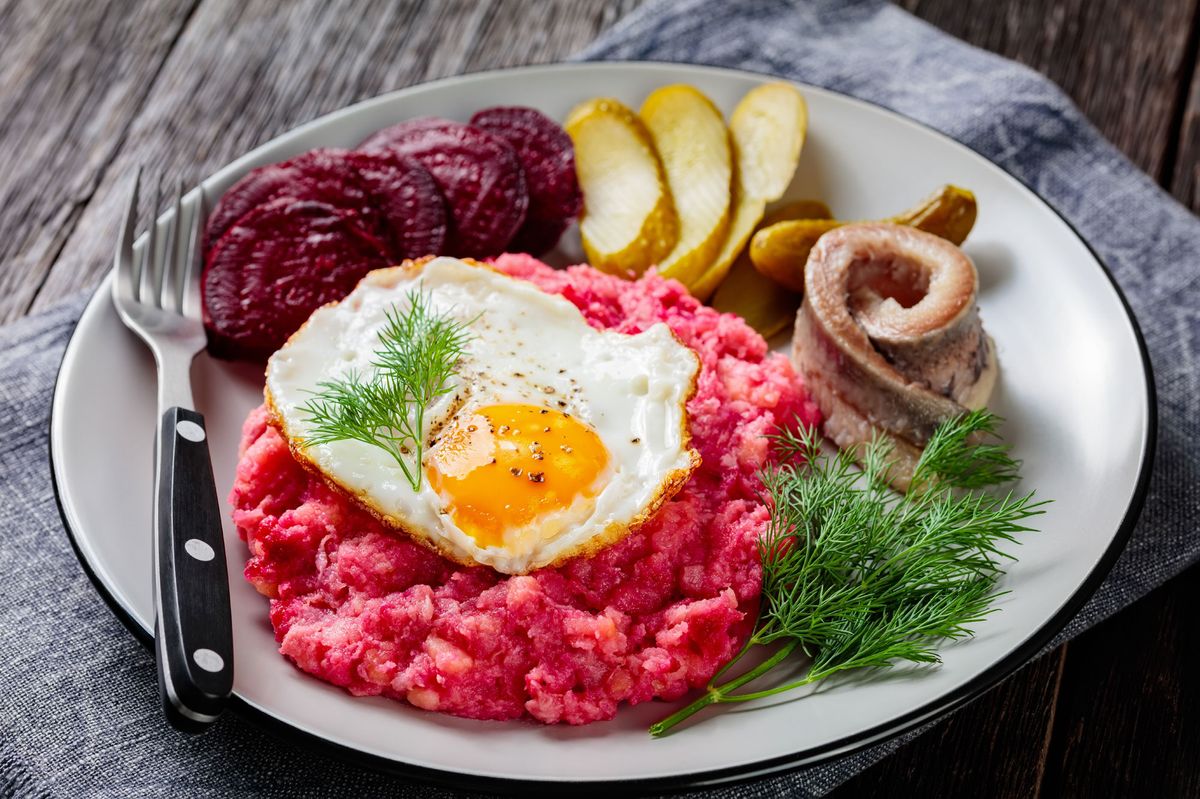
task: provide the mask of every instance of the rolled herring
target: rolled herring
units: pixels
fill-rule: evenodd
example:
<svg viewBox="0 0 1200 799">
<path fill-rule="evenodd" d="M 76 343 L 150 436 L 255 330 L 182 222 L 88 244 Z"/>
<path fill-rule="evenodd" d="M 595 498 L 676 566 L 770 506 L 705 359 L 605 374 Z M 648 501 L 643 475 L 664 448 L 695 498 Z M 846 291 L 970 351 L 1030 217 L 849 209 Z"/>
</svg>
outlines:
<svg viewBox="0 0 1200 799">
<path fill-rule="evenodd" d="M 891 439 L 894 449 L 889 481 L 897 490 L 906 491 L 920 453 L 939 423 L 987 403 L 998 372 L 993 343 L 983 329 L 976 302 L 978 275 L 972 262 L 957 246 L 935 235 L 905 226 L 886 224 L 861 224 L 839 227 L 823 235 L 812 249 L 805 270 L 805 296 L 797 316 L 793 341 L 793 359 L 824 416 L 824 432 L 841 448 L 859 452 L 878 433 Z"/>
</svg>

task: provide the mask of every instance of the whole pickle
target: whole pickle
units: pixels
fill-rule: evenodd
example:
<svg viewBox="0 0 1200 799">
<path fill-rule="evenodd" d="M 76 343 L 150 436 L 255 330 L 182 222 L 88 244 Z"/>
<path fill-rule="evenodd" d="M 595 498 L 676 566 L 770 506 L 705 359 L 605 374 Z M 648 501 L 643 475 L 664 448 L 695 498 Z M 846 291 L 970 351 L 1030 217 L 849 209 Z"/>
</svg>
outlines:
<svg viewBox="0 0 1200 799">
<path fill-rule="evenodd" d="M 816 218 L 792 219 L 762 227 L 753 237 L 748 252 L 755 268 L 769 278 L 794 291 L 804 291 L 804 268 L 810 251 L 820 236 L 850 221 Z M 908 225 L 939 236 L 959 245 L 964 241 L 974 225 L 977 213 L 977 205 L 973 192 L 947 184 L 920 203 L 906 211 L 880 221 Z"/>
</svg>

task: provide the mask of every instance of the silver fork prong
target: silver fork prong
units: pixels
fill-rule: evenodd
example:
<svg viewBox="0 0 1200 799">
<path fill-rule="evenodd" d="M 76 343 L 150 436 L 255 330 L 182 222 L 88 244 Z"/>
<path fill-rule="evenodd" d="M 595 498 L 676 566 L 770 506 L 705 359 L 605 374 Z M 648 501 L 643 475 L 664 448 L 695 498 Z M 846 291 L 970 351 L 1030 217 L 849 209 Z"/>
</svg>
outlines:
<svg viewBox="0 0 1200 799">
<path fill-rule="evenodd" d="M 115 257 L 116 280 L 113 286 L 119 300 L 135 300 L 138 274 L 135 269 L 135 262 L 133 248 L 138 212 L 139 188 L 142 168 L 138 167 L 135 171 L 130 200 L 121 229 Z"/>
<path fill-rule="evenodd" d="M 207 222 L 208 210 L 203 185 L 196 187 L 188 244 L 189 251 L 182 280 L 182 311 L 186 317 L 196 320 L 201 320 L 201 277 L 204 256 L 203 247 L 204 230 Z"/>
<path fill-rule="evenodd" d="M 142 262 L 142 276 L 139 299 L 141 303 L 160 307 L 162 260 L 158 243 L 158 226 L 159 204 L 161 200 L 161 188 L 160 181 L 155 179 L 153 189 Z"/>
<path fill-rule="evenodd" d="M 147 301 L 150 292 L 146 285 L 148 279 L 149 271 L 153 268 L 148 262 L 150 255 L 150 247 L 143 246 L 140 250 L 135 250 L 135 268 L 139 278 L 135 285 L 137 292 L 134 299 L 136 303 L 141 304 Z"/>
<path fill-rule="evenodd" d="M 183 183 L 182 179 L 177 179 L 171 207 L 171 217 L 168 223 L 163 249 L 162 289 L 160 295 L 162 308 L 177 313 L 182 313 L 179 297 L 180 273 L 184 268 L 184 257 L 181 252 L 181 243 L 185 237 L 181 235 L 182 227 L 182 205 Z"/>
<path fill-rule="evenodd" d="M 177 216 L 171 216 L 166 223 L 166 228 L 157 250 L 152 287 L 152 301 L 155 307 L 164 308 L 164 289 L 169 271 L 173 268 L 173 247 L 177 233 L 176 229 L 178 220 Z M 157 186 L 156 203 L 153 210 L 154 217 L 150 221 L 150 230 L 156 231 L 159 225 L 157 216 L 161 213 L 159 205 L 165 197 L 167 190 L 161 177 Z"/>
</svg>

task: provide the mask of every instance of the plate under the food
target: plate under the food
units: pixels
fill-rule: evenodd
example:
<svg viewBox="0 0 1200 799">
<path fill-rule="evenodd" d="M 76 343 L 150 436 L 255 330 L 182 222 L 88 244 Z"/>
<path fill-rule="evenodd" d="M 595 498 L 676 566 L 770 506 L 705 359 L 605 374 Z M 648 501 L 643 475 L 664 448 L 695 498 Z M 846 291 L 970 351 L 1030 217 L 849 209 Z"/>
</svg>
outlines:
<svg viewBox="0 0 1200 799">
<path fill-rule="evenodd" d="M 938 716 L 985 690 L 1036 653 L 1095 589 L 1126 541 L 1141 504 L 1150 465 L 1155 419 L 1149 362 L 1128 307 L 1094 254 L 1049 206 L 998 167 L 942 135 L 879 107 L 801 84 L 810 107 L 810 132 L 788 199 L 819 198 L 847 218 L 874 218 L 908 206 L 945 182 L 971 188 L 979 199 L 979 222 L 964 248 L 980 268 L 982 317 L 998 345 L 1002 373 L 991 407 L 1008 420 L 1002 431 L 1024 463 L 1022 488 L 1053 499 L 1037 533 L 1026 536 L 1002 587 L 1010 590 L 973 639 L 945 647 L 942 667 L 828 684 L 817 693 L 719 710 L 712 718 L 661 740 L 650 740 L 645 727 L 672 708 L 657 702 L 620 710 L 615 720 L 577 728 L 466 720 L 428 713 L 382 698 L 355 698 L 298 671 L 276 651 L 266 603 L 240 576 L 246 553 L 225 510 L 235 643 L 237 707 L 375 765 L 441 781 L 498 787 L 495 781 L 635 781 L 642 788 L 712 784 L 816 762 L 880 741 Z M 117 612 L 145 639 L 152 626 L 150 531 L 155 394 L 154 363 L 142 344 L 122 326 L 111 306 L 106 281 L 91 300 L 68 346 L 57 383 L 51 427 L 53 473 L 65 522 L 84 567 Z M 669 64 L 618 63 L 532 67 L 453 78 L 389 94 L 326 116 L 267 143 L 207 179 L 202 186 L 210 203 L 249 169 L 319 146 L 352 146 L 381 127 L 409 117 L 430 114 L 466 120 L 478 108 L 498 104 L 529 104 L 561 120 L 575 103 L 596 95 L 614 96 L 636 107 L 650 90 L 667 83 L 691 82 L 728 113 L 747 90 L 769 78 L 749 73 Z M 261 371 L 200 356 L 192 372 L 197 402 L 207 421 L 217 483 L 223 496 L 233 480 L 240 425 L 247 412 L 261 401 Z M 579 259 L 577 239 L 569 234 L 554 263 Z"/>
</svg>

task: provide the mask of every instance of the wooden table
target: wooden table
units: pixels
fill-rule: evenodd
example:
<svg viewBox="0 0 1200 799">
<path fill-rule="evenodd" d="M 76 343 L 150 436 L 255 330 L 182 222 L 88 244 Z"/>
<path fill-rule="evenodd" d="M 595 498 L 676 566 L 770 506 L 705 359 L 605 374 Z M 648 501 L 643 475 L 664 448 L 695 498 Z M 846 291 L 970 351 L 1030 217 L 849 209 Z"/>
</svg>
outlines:
<svg viewBox="0 0 1200 799">
<path fill-rule="evenodd" d="M 108 266 L 127 180 L 135 164 L 195 179 L 299 123 L 378 93 L 445 75 L 563 59 L 640 2 L 636 0 L 361 2 L 234 0 L 0 0 L 0 286 L 0 323 L 32 313 L 97 280 Z M 1194 569 L 1112 619 L 1024 669 L 940 726 L 842 787 L 836 795 L 1012 796 L 1200 796 L 1200 686 L 1186 675 L 1200 673 L 1200 638 L 1192 634 L 1193 610 L 1200 606 L 1200 572 Z M 1200 0 L 903 0 L 909 10 L 965 40 L 1029 64 L 1057 81 L 1111 140 L 1183 203 L 1200 211 Z"/>
</svg>

